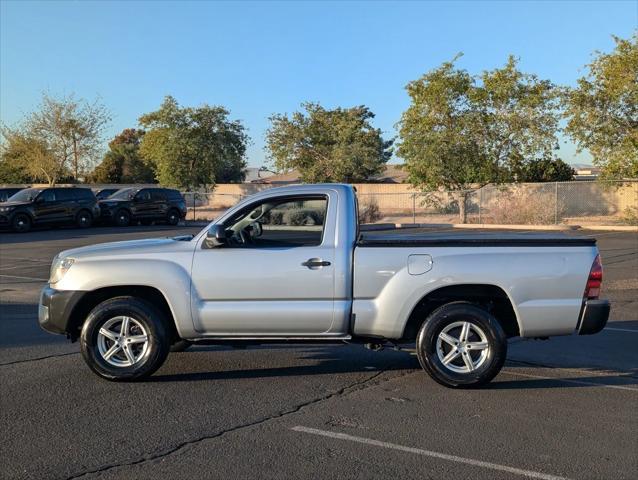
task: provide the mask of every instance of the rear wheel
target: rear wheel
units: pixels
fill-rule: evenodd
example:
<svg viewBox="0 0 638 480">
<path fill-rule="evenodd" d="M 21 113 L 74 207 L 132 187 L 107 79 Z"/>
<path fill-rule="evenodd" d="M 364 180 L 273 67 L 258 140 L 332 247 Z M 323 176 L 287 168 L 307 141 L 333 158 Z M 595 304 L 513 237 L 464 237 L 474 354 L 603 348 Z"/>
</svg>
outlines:
<svg viewBox="0 0 638 480">
<path fill-rule="evenodd" d="M 417 337 L 417 354 L 421 365 L 435 381 L 449 387 L 475 387 L 488 383 L 499 373 L 505 361 L 507 352 L 507 341 L 505 333 L 495 317 L 481 308 L 468 302 L 454 302 L 442 306 L 430 314 L 422 326 Z"/>
<path fill-rule="evenodd" d="M 128 211 L 124 209 L 119 209 L 121 210 L 116 211 L 114 218 L 115 224 L 120 227 L 125 227 L 129 225 L 131 221 L 131 216 L 129 212 Z"/>
<path fill-rule="evenodd" d="M 12 221 L 12 227 L 14 231 L 21 233 L 28 232 L 31 228 L 32 223 L 30 218 L 27 214 L 21 213 L 17 213 L 14 217 Z"/>
<path fill-rule="evenodd" d="M 138 380 L 149 376 L 161 366 L 169 351 L 170 339 L 166 326 L 167 319 L 162 313 L 144 300 L 134 297 L 117 297 L 101 303 L 92 310 L 82 328 L 80 345 L 82 356 L 91 370 L 102 378 L 115 381 Z"/>
<path fill-rule="evenodd" d="M 178 224 L 180 219 L 179 211 L 175 209 L 170 209 L 167 215 L 167 223 L 174 226 Z"/>
<path fill-rule="evenodd" d="M 93 218 L 91 213 L 87 210 L 81 210 L 76 216 L 75 222 L 78 227 L 83 228 L 87 228 L 91 226 L 93 222 Z"/>
</svg>

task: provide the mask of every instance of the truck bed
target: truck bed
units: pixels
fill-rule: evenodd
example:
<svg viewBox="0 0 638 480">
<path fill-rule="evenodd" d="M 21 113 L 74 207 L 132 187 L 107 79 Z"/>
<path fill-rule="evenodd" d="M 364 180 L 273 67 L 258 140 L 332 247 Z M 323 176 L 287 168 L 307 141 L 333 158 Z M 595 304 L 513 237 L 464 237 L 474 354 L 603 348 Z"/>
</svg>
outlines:
<svg viewBox="0 0 638 480">
<path fill-rule="evenodd" d="M 369 232 L 363 231 L 360 235 L 356 247 L 422 247 L 426 246 L 447 247 L 461 247 L 465 246 L 482 247 L 521 247 L 592 246 L 596 245 L 596 240 L 592 237 L 567 235 L 563 233 L 505 232 L 414 232 L 409 229 L 394 229 L 381 232 Z"/>
</svg>

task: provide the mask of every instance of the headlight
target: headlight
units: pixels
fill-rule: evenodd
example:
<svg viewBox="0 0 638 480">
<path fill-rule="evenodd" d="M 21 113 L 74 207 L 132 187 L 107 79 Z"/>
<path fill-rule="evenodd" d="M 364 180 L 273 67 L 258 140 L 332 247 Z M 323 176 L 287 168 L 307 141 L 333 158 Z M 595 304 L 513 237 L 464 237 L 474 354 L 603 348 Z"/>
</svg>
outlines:
<svg viewBox="0 0 638 480">
<path fill-rule="evenodd" d="M 49 282 L 53 284 L 61 280 L 65 274 L 73 264 L 76 260 L 72 258 L 60 258 L 56 257 L 53 262 L 51 269 Z"/>
<path fill-rule="evenodd" d="M 0 212 L 1 212 L 5 213 L 10 211 L 15 207 L 0 207 Z"/>
</svg>

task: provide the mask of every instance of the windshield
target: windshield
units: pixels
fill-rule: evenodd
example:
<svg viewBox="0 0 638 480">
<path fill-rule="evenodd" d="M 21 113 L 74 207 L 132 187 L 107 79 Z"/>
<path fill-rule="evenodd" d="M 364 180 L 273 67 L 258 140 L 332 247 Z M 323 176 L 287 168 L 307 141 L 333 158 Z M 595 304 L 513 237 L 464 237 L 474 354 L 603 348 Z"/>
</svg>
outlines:
<svg viewBox="0 0 638 480">
<path fill-rule="evenodd" d="M 138 189 L 130 188 L 125 188 L 127 189 L 122 189 L 109 196 L 108 199 L 127 200 L 129 200 L 133 198 Z"/>
<path fill-rule="evenodd" d="M 28 202 L 33 201 L 38 194 L 42 191 L 42 189 L 31 188 L 22 190 L 10 197 L 7 201 L 16 202 Z"/>
<path fill-rule="evenodd" d="M 99 191 L 96 195 L 96 197 L 98 200 L 102 200 L 107 198 L 116 192 L 117 192 L 117 190 L 111 189 L 106 189 L 108 190 L 103 190 Z"/>
</svg>

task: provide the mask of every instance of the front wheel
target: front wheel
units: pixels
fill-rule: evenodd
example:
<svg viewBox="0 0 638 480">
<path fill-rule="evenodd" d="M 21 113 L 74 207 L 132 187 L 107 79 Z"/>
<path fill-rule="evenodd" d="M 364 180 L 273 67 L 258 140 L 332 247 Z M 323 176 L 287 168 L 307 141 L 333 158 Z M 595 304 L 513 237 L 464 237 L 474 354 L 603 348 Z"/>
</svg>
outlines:
<svg viewBox="0 0 638 480">
<path fill-rule="evenodd" d="M 12 227 L 15 232 L 23 233 L 28 232 L 31 228 L 31 223 L 32 225 L 31 219 L 27 214 L 21 213 L 17 213 L 14 217 L 12 221 Z"/>
<path fill-rule="evenodd" d="M 82 355 L 89 368 L 100 377 L 115 381 L 137 380 L 150 376 L 163 364 L 169 352 L 170 338 L 166 326 L 167 320 L 163 314 L 149 303 L 139 298 L 122 296 L 107 300 L 99 304 L 92 310 L 82 328 L 80 346 Z"/>
<path fill-rule="evenodd" d="M 443 385 L 454 388 L 475 387 L 488 383 L 499 373 L 505 361 L 507 352 L 507 338 L 502 328 L 494 316 L 485 310 L 468 302 L 453 302 L 440 307 L 428 316 L 417 335 L 417 353 L 420 364 L 433 379 Z"/>
</svg>

